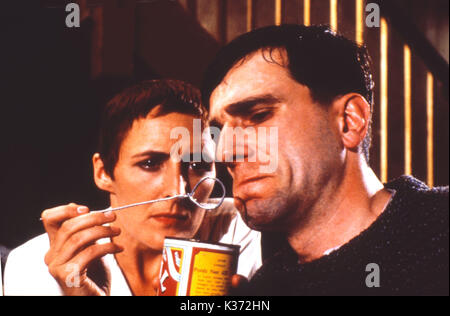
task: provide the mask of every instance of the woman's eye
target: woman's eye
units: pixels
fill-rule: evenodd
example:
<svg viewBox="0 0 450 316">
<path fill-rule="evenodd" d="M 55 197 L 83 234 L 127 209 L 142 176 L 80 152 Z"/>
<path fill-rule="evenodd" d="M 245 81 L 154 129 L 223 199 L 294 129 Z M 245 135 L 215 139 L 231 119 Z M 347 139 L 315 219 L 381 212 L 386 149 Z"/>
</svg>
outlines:
<svg viewBox="0 0 450 316">
<path fill-rule="evenodd" d="M 149 159 L 148 159 L 139 163 L 139 165 L 142 169 L 150 171 L 154 171 L 158 170 L 161 166 L 161 161 Z"/>
</svg>

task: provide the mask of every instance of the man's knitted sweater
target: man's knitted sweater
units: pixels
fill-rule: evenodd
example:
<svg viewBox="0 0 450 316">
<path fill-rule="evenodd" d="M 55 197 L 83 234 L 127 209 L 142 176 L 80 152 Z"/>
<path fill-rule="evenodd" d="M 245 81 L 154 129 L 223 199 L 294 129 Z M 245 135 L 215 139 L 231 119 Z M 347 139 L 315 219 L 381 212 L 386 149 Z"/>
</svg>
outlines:
<svg viewBox="0 0 450 316">
<path fill-rule="evenodd" d="M 273 254 L 264 261 L 263 265 L 248 285 L 240 289 L 238 294 L 247 295 L 434 295 L 449 295 L 449 212 L 448 187 L 435 188 L 431 189 L 421 182 L 411 177 L 404 176 L 385 185 L 385 188 L 394 192 L 394 196 L 385 210 L 371 226 L 349 242 L 330 254 L 309 263 L 299 264 L 297 255 L 287 242 L 282 243 Z"/>
</svg>

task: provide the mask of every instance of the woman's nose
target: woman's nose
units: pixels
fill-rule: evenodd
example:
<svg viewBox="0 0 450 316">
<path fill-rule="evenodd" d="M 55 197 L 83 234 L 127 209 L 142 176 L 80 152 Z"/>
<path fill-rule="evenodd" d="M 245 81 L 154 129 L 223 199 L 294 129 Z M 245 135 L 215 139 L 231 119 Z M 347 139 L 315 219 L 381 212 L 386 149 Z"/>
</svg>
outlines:
<svg viewBox="0 0 450 316">
<path fill-rule="evenodd" d="M 183 175 L 182 173 L 181 166 L 174 166 L 173 170 L 166 173 L 166 176 L 164 181 L 167 189 L 166 192 L 166 197 L 178 195 L 186 195 L 187 191 L 187 185 L 188 185 L 187 181 Z"/>
</svg>

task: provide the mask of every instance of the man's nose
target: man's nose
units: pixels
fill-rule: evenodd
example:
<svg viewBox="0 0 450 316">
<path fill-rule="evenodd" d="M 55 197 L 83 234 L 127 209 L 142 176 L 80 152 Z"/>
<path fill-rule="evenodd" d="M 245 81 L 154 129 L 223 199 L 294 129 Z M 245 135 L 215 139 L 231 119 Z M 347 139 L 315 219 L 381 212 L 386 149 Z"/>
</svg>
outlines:
<svg viewBox="0 0 450 316">
<path fill-rule="evenodd" d="M 231 167 L 236 163 L 247 161 L 253 161 L 252 158 L 255 158 L 256 148 L 256 134 L 253 129 L 249 128 L 244 129 L 239 127 L 233 127 L 228 125 L 224 125 L 223 129 L 222 129 L 217 147 L 216 157 L 219 162 L 222 162 Z"/>
</svg>

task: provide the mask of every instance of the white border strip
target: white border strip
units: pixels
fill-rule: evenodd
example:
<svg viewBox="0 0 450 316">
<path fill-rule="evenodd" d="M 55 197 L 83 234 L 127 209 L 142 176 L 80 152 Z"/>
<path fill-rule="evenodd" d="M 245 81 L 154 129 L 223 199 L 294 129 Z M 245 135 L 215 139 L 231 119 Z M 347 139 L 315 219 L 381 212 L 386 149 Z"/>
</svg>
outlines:
<svg viewBox="0 0 450 316">
<path fill-rule="evenodd" d="M 2 271 L 1 273 L 2 269 L 1 257 L 1 253 L 0 255 L 0 296 L 3 296 L 3 290 L 2 275 Z"/>
</svg>

